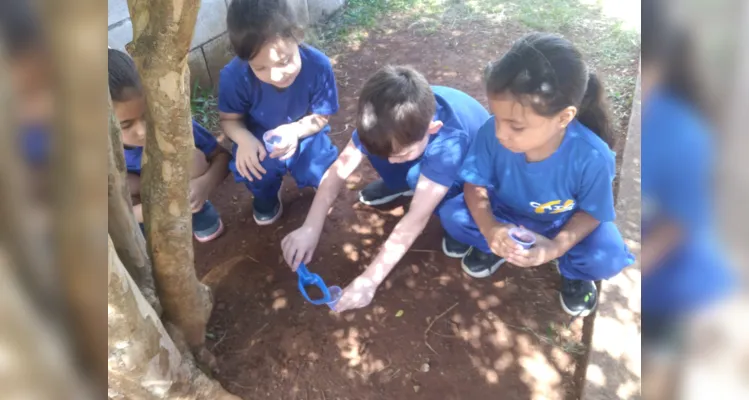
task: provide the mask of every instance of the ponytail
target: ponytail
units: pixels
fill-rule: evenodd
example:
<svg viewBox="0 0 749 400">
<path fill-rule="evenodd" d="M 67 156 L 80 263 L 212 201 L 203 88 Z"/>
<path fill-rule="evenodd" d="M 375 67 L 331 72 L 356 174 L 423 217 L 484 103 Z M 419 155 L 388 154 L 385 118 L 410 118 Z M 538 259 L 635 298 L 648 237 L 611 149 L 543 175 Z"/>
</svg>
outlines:
<svg viewBox="0 0 749 400">
<path fill-rule="evenodd" d="M 615 145 L 614 140 L 613 129 L 611 125 L 611 120 L 608 109 L 608 103 L 605 96 L 602 84 L 596 74 L 591 72 L 588 76 L 587 87 L 580 105 L 577 116 L 578 120 L 602 139 L 611 149 Z"/>
</svg>

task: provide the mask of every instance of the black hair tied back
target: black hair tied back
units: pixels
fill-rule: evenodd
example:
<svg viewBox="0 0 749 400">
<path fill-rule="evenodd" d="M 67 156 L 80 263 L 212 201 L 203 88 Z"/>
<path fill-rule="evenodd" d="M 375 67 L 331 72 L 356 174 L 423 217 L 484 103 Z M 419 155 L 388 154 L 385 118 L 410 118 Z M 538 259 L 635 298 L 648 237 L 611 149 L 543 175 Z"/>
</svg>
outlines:
<svg viewBox="0 0 749 400">
<path fill-rule="evenodd" d="M 613 134 L 603 87 L 598 77 L 590 72 L 580 53 L 572 43 L 560 36 L 544 33 L 532 33 L 515 42 L 509 52 L 497 61 L 489 64 L 485 72 L 486 88 L 489 95 L 498 94 L 508 91 L 518 98 L 532 107 L 534 111 L 540 115 L 550 117 L 571 106 L 578 107 L 577 119 L 612 147 Z"/>
</svg>

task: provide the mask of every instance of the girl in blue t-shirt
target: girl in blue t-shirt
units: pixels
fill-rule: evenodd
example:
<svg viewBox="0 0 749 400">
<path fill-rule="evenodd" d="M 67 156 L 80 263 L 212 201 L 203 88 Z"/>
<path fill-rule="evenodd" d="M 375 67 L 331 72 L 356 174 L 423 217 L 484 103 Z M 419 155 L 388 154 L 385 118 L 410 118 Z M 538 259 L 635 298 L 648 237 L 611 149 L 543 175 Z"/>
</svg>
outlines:
<svg viewBox="0 0 749 400">
<path fill-rule="evenodd" d="M 612 133 L 604 101 L 603 88 L 595 75 L 589 71 L 578 50 L 568 41 L 556 35 L 533 33 L 517 41 L 506 55 L 486 68 L 486 86 L 492 118 L 484 124 L 470 148 L 461 170 L 461 176 L 465 181 L 464 194 L 447 202 L 439 214 L 446 233 L 443 245 L 446 255 L 462 258 L 462 269 L 471 276 L 481 278 L 491 276 L 505 261 L 520 267 L 534 267 L 557 259 L 562 281 L 560 300 L 563 309 L 573 316 L 587 316 L 597 305 L 597 292 L 593 281 L 612 277 L 634 261 L 613 221 L 615 217 L 612 183 L 615 175 L 615 157 L 608 144 Z M 511 239 L 510 229 L 521 226 L 535 235 L 535 244 L 527 250 Z"/>
<path fill-rule="evenodd" d="M 114 112 L 121 126 L 127 172 L 127 181 L 133 201 L 133 213 L 143 230 L 142 205 L 140 201 L 140 178 L 142 157 L 145 143 L 146 123 L 145 119 L 146 103 L 139 76 L 133 61 L 126 53 L 112 49 L 108 49 L 108 60 L 109 89 L 112 99 Z M 200 242 L 208 242 L 220 236 L 224 230 L 224 226 L 217 211 L 208 198 L 223 181 L 228 174 L 229 154 L 206 129 L 193 120 L 192 127 L 195 146 L 191 168 L 189 199 L 192 210 L 192 224 L 194 237 Z"/>
<path fill-rule="evenodd" d="M 318 187 L 324 173 L 338 157 L 338 151 L 328 136 L 329 131 L 328 118 L 337 112 L 339 107 L 336 84 L 331 63 L 325 54 L 303 43 L 304 34 L 290 5 L 286 1 L 268 0 L 231 0 L 227 16 L 227 27 L 232 47 L 237 56 L 226 65 L 220 73 L 218 105 L 222 128 L 233 143 L 233 158 L 229 166 L 237 182 L 243 183 L 253 194 L 253 217 L 258 225 L 274 224 L 283 214 L 280 190 L 283 178 L 288 172 L 292 175 L 298 187 Z M 263 138 L 273 137 L 281 142 L 271 147 Z"/>
</svg>

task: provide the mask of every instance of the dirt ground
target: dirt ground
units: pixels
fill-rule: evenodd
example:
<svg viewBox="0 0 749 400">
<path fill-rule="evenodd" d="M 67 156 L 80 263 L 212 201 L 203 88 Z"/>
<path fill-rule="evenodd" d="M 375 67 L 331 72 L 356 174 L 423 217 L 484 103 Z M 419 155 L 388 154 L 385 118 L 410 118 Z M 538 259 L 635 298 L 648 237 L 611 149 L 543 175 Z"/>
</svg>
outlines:
<svg viewBox="0 0 749 400">
<path fill-rule="evenodd" d="M 228 177 L 213 199 L 227 227 L 225 235 L 212 243 L 196 244 L 196 266 L 201 279 L 213 288 L 216 304 L 209 327 L 209 346 L 218 358 L 221 371 L 217 377 L 226 388 L 246 399 L 352 399 L 553 399 L 576 398 L 585 348 L 582 342 L 583 320 L 571 321 L 558 304 L 559 277 L 551 265 L 528 269 L 504 266 L 492 277 L 482 280 L 473 279 L 462 273 L 459 262 L 441 254 L 441 227 L 435 217 L 380 290 L 369 308 L 336 315 L 326 307 L 307 304 L 296 288 L 296 276 L 281 260 L 280 240 L 303 222 L 314 194 L 311 190 L 298 191 L 290 177 L 283 186 L 284 217 L 275 225 L 259 228 L 252 219 L 251 193 Z M 486 104 L 480 74 L 487 62 L 503 52 L 525 31 L 516 27 L 473 24 L 468 32 L 444 28 L 427 36 L 411 29 L 382 29 L 371 35 L 363 46 L 333 55 L 342 110 L 331 120 L 333 142 L 342 149 L 352 133 L 357 93 L 365 79 L 385 63 L 410 64 L 424 72 L 432 84 L 450 86 L 463 90 Z M 351 177 L 329 216 L 311 268 L 330 284 L 346 285 L 366 266 L 404 211 L 403 204 L 390 210 L 378 210 L 357 204 L 357 191 L 377 176 L 368 164 Z"/>
</svg>

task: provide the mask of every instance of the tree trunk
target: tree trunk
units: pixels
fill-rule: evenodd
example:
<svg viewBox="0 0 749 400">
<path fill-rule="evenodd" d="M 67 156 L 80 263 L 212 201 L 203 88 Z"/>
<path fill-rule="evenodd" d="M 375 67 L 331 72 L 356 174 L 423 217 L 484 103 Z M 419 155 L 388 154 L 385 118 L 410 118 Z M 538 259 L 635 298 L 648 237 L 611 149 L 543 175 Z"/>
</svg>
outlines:
<svg viewBox="0 0 749 400">
<path fill-rule="evenodd" d="M 187 58 L 199 6 L 199 0 L 127 0 L 133 26 L 133 42 L 127 47 L 140 72 L 147 103 L 147 137 L 143 158 L 142 187 L 143 207 L 148 253 L 153 264 L 155 280 L 165 319 L 173 323 L 182 330 L 187 342 L 201 362 L 210 357 L 205 348 L 205 329 L 211 309 L 210 293 L 199 282 L 195 274 L 192 239 L 191 210 L 188 199 L 190 168 L 194 146 L 192 133 Z"/>
<path fill-rule="evenodd" d="M 182 354 L 173 340 L 167 333 L 159 318 L 143 296 L 121 262 L 110 238 L 108 245 L 108 344 L 109 355 L 108 378 L 110 399 L 171 399 L 240 400 L 240 398 L 225 391 L 221 385 L 204 375 L 195 365 L 189 352 Z"/>
<path fill-rule="evenodd" d="M 120 259 L 151 307 L 160 315 L 162 311 L 160 303 L 156 295 L 152 266 L 147 254 L 145 240 L 132 211 L 132 202 L 126 179 L 126 165 L 123 152 L 122 134 L 119 123 L 113 112 L 111 98 L 109 98 L 109 146 L 108 187 L 108 231 Z"/>
<path fill-rule="evenodd" d="M 104 160 L 102 152 L 107 139 L 95 121 L 106 122 L 106 92 L 102 92 L 100 84 L 105 84 L 106 62 L 81 62 L 81 60 L 102 60 L 101 51 L 106 45 L 99 26 L 91 22 L 106 12 L 106 6 L 101 2 L 83 1 L 68 3 L 48 0 L 43 3 L 42 16 L 50 56 L 49 63 L 53 66 L 55 106 L 53 123 L 55 134 L 52 140 L 54 150 L 51 162 L 52 191 L 55 209 L 54 227 L 55 249 L 61 272 L 60 284 L 63 288 L 69 309 L 69 315 L 79 350 L 91 374 L 98 377 L 97 382 L 103 382 L 107 344 L 100 330 L 105 320 L 100 308 L 105 301 L 104 293 L 94 290 L 100 286 L 105 276 L 102 266 L 106 259 L 105 243 L 106 229 L 101 222 L 107 220 L 106 194 L 102 189 L 102 183 L 106 178 L 106 171 L 97 166 L 97 160 Z M 75 52 L 70 50 L 71 43 L 77 45 Z"/>
<path fill-rule="evenodd" d="M 2 199 L 0 203 L 0 237 L 0 318 L 2 325 L 0 329 L 0 393 L 2 398 L 85 400 L 94 398 L 85 381 L 78 373 L 73 357 L 68 350 L 70 338 L 63 323 L 65 311 L 56 269 L 51 262 L 51 251 L 47 233 L 48 203 L 33 196 L 31 174 L 19 149 L 19 133 L 16 129 L 14 104 L 18 103 L 10 84 L 11 78 L 6 67 L 4 51 L 0 42 L 0 192 Z"/>
</svg>

